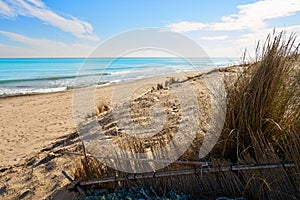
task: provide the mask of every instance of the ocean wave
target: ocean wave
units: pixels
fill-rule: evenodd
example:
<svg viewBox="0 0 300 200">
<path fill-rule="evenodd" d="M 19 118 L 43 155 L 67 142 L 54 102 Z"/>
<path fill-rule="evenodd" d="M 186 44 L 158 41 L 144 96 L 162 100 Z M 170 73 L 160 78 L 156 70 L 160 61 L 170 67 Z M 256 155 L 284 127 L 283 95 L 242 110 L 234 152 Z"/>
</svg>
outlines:
<svg viewBox="0 0 300 200">
<path fill-rule="evenodd" d="M 13 96 L 17 95 L 34 94 L 47 93 L 58 92 L 62 91 L 67 90 L 67 87 L 59 87 L 55 88 L 12 88 L 9 89 L 5 88 L 0 88 L 0 96 Z"/>
<path fill-rule="evenodd" d="M 98 76 L 104 76 L 111 75 L 111 73 L 107 72 L 103 72 L 105 73 L 89 74 L 81 74 L 77 75 L 59 76 L 51 77 L 37 78 L 33 78 L 19 79 L 1 80 L 0 79 L 0 84 L 12 83 L 25 82 L 43 81 L 51 81 L 65 79 L 73 79 L 81 77 Z"/>
</svg>

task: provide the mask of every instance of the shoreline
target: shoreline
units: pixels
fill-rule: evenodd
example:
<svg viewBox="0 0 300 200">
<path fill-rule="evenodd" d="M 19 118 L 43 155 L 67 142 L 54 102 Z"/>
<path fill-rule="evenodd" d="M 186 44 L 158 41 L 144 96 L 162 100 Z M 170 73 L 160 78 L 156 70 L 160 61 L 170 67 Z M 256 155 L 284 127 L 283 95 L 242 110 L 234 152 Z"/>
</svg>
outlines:
<svg viewBox="0 0 300 200">
<path fill-rule="evenodd" d="M 221 68 L 223 68 L 225 67 L 218 67 L 220 68 L 215 68 L 207 70 L 195 71 L 182 72 L 174 73 L 170 73 L 158 74 L 135 79 L 131 80 L 119 81 L 114 81 L 102 84 L 96 84 L 84 86 L 72 87 L 73 86 L 69 87 L 67 85 L 64 90 L 49 92 L 38 92 L 28 93 L 10 94 L 6 94 L 0 95 L 0 99 L 11 98 L 11 97 L 30 96 L 46 94 L 51 94 L 67 92 L 78 89 L 82 88 L 93 87 L 100 88 L 104 87 L 115 86 L 120 84 L 124 84 L 131 83 L 137 81 L 142 81 L 148 79 L 154 78 L 155 79 L 159 77 L 172 76 L 179 74 L 185 74 L 204 73 L 208 73 L 212 71 L 215 71 Z M 47 89 L 57 89 L 55 88 L 44 88 Z M 232 66 L 227 66 L 226 68 Z"/>
<path fill-rule="evenodd" d="M 3 76 L 5 79 L 0 81 L 0 99 L 4 96 L 14 96 L 41 93 L 49 93 L 66 90 L 74 88 L 95 85 L 104 85 L 124 81 L 132 81 L 145 78 L 173 73 L 211 70 L 218 68 L 235 65 L 239 63 L 238 59 L 216 58 L 196 58 L 194 66 L 187 65 L 181 59 L 173 58 L 169 62 L 168 58 L 151 58 L 147 60 L 142 60 L 146 58 L 137 59 L 137 61 L 130 61 L 134 58 L 128 58 L 129 61 L 120 61 L 116 63 L 108 69 L 104 68 L 110 62 L 97 59 L 87 64 L 85 71 L 78 71 L 84 63 L 78 62 L 72 62 L 67 59 L 65 62 L 58 62 L 56 67 L 56 60 L 48 67 L 39 59 L 31 64 L 26 62 L 22 64 L 22 68 L 18 67 L 10 67 L 10 62 L 3 62 L 0 71 L 5 67 L 12 70 L 4 71 Z M 43 73 L 36 71 L 42 66 Z M 67 65 L 64 71 L 64 63 L 68 64 Z M 57 71 L 56 68 L 58 69 L 62 68 L 62 71 Z M 161 65 L 162 63 L 164 67 L 157 67 Z M 28 72 L 25 70 L 28 66 Z M 124 67 L 124 65 L 128 66 L 130 67 Z M 101 73 L 103 76 L 99 76 Z"/>
</svg>

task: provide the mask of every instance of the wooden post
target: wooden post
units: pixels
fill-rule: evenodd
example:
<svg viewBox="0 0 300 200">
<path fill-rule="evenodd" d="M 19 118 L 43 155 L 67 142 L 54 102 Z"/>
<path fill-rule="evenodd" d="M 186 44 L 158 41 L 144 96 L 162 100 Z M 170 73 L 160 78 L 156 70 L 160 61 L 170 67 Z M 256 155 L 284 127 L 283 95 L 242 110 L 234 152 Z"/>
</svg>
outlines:
<svg viewBox="0 0 300 200">
<path fill-rule="evenodd" d="M 74 187 L 82 194 L 84 195 L 86 193 L 84 191 L 77 182 L 76 182 L 64 171 L 62 171 L 62 173 L 68 180 L 73 186 Z"/>
</svg>

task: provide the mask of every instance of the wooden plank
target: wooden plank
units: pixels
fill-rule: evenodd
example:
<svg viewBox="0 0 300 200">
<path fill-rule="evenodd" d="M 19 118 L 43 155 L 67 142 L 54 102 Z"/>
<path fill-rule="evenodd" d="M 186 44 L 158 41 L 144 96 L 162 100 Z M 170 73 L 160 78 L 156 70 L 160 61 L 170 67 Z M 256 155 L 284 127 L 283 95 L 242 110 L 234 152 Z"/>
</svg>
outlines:
<svg viewBox="0 0 300 200">
<path fill-rule="evenodd" d="M 97 179 L 88 181 L 80 182 L 79 184 L 83 186 L 86 185 L 105 183 L 113 182 L 118 181 L 133 180 L 151 178 L 157 178 L 174 176 L 185 175 L 189 175 L 194 174 L 199 172 L 204 173 L 226 172 L 231 171 L 250 170 L 254 170 L 267 169 L 284 167 L 286 168 L 293 167 L 297 166 L 293 163 L 287 163 L 285 164 L 277 164 L 255 165 L 239 165 L 222 167 L 212 168 L 202 168 L 183 170 L 165 172 L 151 173 L 137 174 L 133 175 L 129 175 L 125 177 L 113 177 Z"/>
</svg>

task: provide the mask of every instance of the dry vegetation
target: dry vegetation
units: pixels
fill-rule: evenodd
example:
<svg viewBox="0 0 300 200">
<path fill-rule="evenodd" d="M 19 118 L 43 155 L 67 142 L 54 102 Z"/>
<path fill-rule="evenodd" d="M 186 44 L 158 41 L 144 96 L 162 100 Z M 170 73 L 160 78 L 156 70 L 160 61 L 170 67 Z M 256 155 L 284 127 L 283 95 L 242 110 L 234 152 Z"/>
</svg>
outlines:
<svg viewBox="0 0 300 200">
<path fill-rule="evenodd" d="M 277 35 L 270 35 L 264 44 L 257 46 L 256 62 L 243 65 L 239 74 L 227 73 L 228 69 L 223 71 L 228 94 L 226 120 L 220 140 L 213 150 L 204 160 L 209 161 L 210 167 L 229 166 L 235 164 L 256 164 L 295 163 L 296 167 L 288 169 L 284 167 L 269 169 L 246 170 L 237 172 L 228 171 L 205 174 L 201 176 L 197 174 L 171 177 L 119 182 L 98 186 L 103 188 L 123 188 L 140 185 L 151 187 L 159 194 L 165 194 L 171 190 L 188 193 L 204 199 L 211 199 L 219 196 L 242 197 L 249 199 L 300 199 L 300 193 L 300 97 L 300 78 L 298 46 L 295 42 L 296 37 L 292 35 L 286 38 L 284 32 Z M 97 159 L 86 156 L 76 160 L 73 175 L 76 181 L 81 181 L 104 177 L 115 177 L 126 176 L 126 174 L 112 169 L 100 163 Z M 126 146 L 127 151 L 144 152 L 146 147 L 133 140 Z M 176 164 L 172 164 L 159 171 L 166 171 L 191 168 L 189 166 Z M 170 127 L 166 127 L 164 132 L 160 133 L 160 138 L 164 139 L 163 135 L 171 136 Z M 195 158 L 195 153 L 188 151 L 190 155 L 186 155 L 180 158 Z M 99 109 L 99 113 L 109 110 L 107 106 L 101 105 Z M 158 94 L 163 87 L 161 85 L 152 91 Z M 193 146 L 199 145 L 199 136 Z M 165 141 L 158 140 L 160 145 L 164 145 Z M 176 105 L 177 110 L 181 105 Z"/>
<path fill-rule="evenodd" d="M 211 154 L 212 157 L 217 158 L 235 163 L 247 163 L 260 164 L 283 163 L 291 162 L 296 164 L 296 168 L 289 170 L 283 168 L 249 172 L 242 172 L 238 174 L 240 182 L 244 188 L 243 195 L 249 198 L 276 199 L 298 199 L 300 189 L 299 185 L 300 181 L 299 166 L 300 168 L 300 123 L 300 107 L 299 100 L 300 94 L 299 85 L 299 60 L 298 49 L 299 45 L 295 43 L 295 34 L 288 37 L 282 32 L 278 35 L 269 35 L 265 43 L 257 46 L 257 60 L 252 64 L 248 64 L 245 68 L 239 75 L 236 81 L 232 84 L 230 79 L 227 79 L 227 91 L 228 95 L 227 100 L 227 113 L 226 120 L 221 139 L 219 143 Z"/>
<path fill-rule="evenodd" d="M 269 36 L 265 44 L 257 46 L 257 62 L 247 65 L 235 82 L 231 85 L 230 77 L 226 79 L 228 88 L 226 121 L 223 132 L 224 139 L 222 147 L 224 147 L 222 157 L 233 162 L 238 162 L 251 156 L 258 163 L 268 162 L 263 157 L 267 148 L 281 159 L 285 159 L 283 147 L 288 146 L 286 142 L 292 137 L 297 137 L 300 130 L 299 121 L 299 115 L 300 111 L 299 100 L 300 95 L 299 86 L 299 75 L 298 46 L 295 46 L 295 38 L 292 34 L 286 41 L 284 33 L 281 33 L 273 38 Z M 265 142 L 268 144 L 262 144 L 263 152 L 256 152 L 260 149 L 253 145 L 259 142 Z"/>
</svg>

